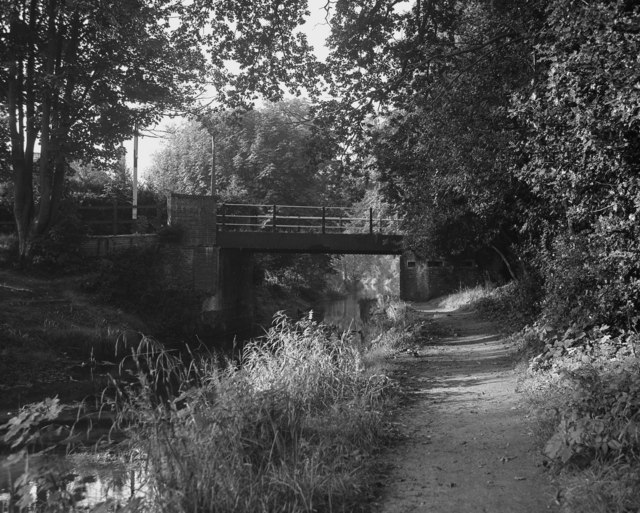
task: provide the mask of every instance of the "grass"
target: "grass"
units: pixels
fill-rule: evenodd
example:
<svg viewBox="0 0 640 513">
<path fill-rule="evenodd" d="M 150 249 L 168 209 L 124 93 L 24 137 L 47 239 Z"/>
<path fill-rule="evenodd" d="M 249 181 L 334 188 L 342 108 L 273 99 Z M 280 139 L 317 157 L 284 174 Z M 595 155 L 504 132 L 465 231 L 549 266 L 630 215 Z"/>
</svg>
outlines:
<svg viewBox="0 0 640 513">
<path fill-rule="evenodd" d="M 153 345 L 151 352 L 143 344 L 134 357 L 138 369 L 136 383 L 114 385 L 115 394 L 105 394 L 105 408 L 112 408 L 117 418 L 116 427 L 128 435 L 128 454 L 149 470 L 146 485 L 152 492 L 126 505 L 129 511 L 213 512 L 248 512 L 365 511 L 371 492 L 367 484 L 372 458 L 387 436 L 386 413 L 394 400 L 394 386 L 384 372 L 384 357 L 413 340 L 412 320 L 405 304 L 382 304 L 363 340 L 359 333 L 341 333 L 309 320 L 294 323 L 281 315 L 263 338 L 246 344 L 240 361 L 221 364 L 212 358 L 193 359 L 189 365 Z M 59 507 L 53 494 L 49 506 Z"/>
<path fill-rule="evenodd" d="M 571 512 L 606 513 L 624 513 L 636 511 L 640 511 L 640 467 L 627 464 L 618 465 L 614 464 L 597 462 L 584 471 L 565 475 L 562 480 L 563 492 L 561 499 L 564 504 L 564 511 Z"/>
<path fill-rule="evenodd" d="M 451 311 L 470 306 L 480 300 L 489 297 L 493 289 L 479 285 L 475 287 L 468 287 L 448 295 L 443 298 L 438 302 L 437 306 L 442 309 L 447 311 Z"/>
<path fill-rule="evenodd" d="M 529 323 L 533 322 L 539 311 L 537 304 L 537 292 L 536 285 L 528 280 L 523 280 L 516 282 L 510 282 L 503 286 L 494 288 L 481 285 L 465 288 L 444 297 L 437 302 L 437 307 L 446 311 L 452 311 L 460 309 L 476 309 L 500 324 L 507 331 L 512 333 L 518 331 Z"/>
</svg>

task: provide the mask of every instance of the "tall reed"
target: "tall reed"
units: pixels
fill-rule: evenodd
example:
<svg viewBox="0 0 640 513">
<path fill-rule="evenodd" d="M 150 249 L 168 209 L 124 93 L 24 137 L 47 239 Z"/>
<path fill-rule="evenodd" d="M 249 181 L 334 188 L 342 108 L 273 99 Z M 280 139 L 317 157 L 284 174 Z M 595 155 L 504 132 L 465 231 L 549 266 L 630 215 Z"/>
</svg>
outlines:
<svg viewBox="0 0 640 513">
<path fill-rule="evenodd" d="M 221 370 L 218 366 L 203 362 L 181 370 L 182 388 L 168 401 L 154 401 L 153 380 L 141 373 L 141 384 L 129 387 L 116 402 L 120 428 L 126 431 L 148 468 L 151 493 L 146 505 L 149 510 L 179 512 L 331 511 L 356 509 L 365 491 L 360 478 L 367 459 L 383 432 L 382 413 L 389 381 L 385 376 L 368 373 L 363 365 L 361 353 L 348 335 L 335 333 L 311 321 L 295 323 L 280 315 L 265 337 L 246 345 L 240 363 Z M 168 371 L 175 373 L 180 364 L 167 354 L 151 362 L 145 374 L 159 376 Z M 155 362 L 161 363 L 162 369 L 152 368 Z"/>
</svg>

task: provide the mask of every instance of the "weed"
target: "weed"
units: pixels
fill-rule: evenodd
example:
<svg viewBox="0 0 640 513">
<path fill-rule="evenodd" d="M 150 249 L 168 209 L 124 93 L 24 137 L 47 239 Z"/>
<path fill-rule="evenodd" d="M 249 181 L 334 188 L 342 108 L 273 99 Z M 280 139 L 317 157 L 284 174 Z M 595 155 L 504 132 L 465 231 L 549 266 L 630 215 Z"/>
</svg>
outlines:
<svg viewBox="0 0 640 513">
<path fill-rule="evenodd" d="M 283 511 L 357 511 L 364 507 L 368 494 L 365 477 L 370 465 L 370 457 L 388 433 L 384 417 L 393 395 L 393 385 L 383 372 L 382 359 L 370 359 L 372 352 L 381 355 L 411 342 L 415 332 L 407 305 L 386 303 L 379 307 L 364 339 L 357 334 L 332 330 L 309 319 L 295 323 L 280 313 L 264 337 L 245 344 L 240 361 L 221 364 L 212 357 L 182 359 L 143 336 L 121 365 L 120 376 L 132 376 L 116 382 L 103 394 L 102 410 L 112 410 L 116 420 L 113 429 L 127 436 L 126 449 L 142 468 L 148 469 L 144 484 L 149 494 L 133 498 L 124 511 Z M 18 484 L 40 483 L 48 511 L 72 511 L 77 498 L 61 485 L 63 478 L 50 468 L 33 466 Z M 16 425 L 29 424 L 22 437 L 31 436 L 38 423 L 17 419 Z M 113 506 L 111 499 L 94 507 Z"/>
<path fill-rule="evenodd" d="M 519 387 L 526 395 L 535 413 L 538 435 L 551 467 L 559 473 L 559 481 L 563 489 L 567 511 L 635 511 L 640 493 L 640 383 L 639 335 L 634 332 L 599 326 L 583 329 L 575 325 L 561 331 L 542 324 L 536 324 L 526 330 L 521 339 L 522 346 L 542 347 L 542 352 L 532 360 Z"/>
</svg>

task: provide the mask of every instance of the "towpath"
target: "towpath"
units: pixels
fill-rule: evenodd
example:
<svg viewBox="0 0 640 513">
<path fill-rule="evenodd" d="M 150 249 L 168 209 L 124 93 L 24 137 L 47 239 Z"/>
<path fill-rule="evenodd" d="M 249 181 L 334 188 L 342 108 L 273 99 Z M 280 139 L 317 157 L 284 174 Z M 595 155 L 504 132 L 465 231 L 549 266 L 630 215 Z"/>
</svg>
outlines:
<svg viewBox="0 0 640 513">
<path fill-rule="evenodd" d="M 510 348 L 494 326 L 472 311 L 442 311 L 433 302 L 413 305 L 420 313 L 443 336 L 424 342 L 413 352 L 400 354 L 393 362 L 393 372 L 409 395 L 407 403 L 399 409 L 396 419 L 400 440 L 381 455 L 387 470 L 381 481 L 380 493 L 372 508 L 375 513 L 427 512 L 432 513 L 530 513 L 556 511 L 555 490 L 543 466 L 517 385 L 517 380 Z"/>
</svg>

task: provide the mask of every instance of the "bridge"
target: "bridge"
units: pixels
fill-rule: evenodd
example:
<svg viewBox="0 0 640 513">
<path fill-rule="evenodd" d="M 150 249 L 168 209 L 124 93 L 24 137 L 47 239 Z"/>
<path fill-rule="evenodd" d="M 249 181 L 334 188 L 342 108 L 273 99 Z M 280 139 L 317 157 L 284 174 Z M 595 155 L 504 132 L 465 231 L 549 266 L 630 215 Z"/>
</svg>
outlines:
<svg viewBox="0 0 640 513">
<path fill-rule="evenodd" d="M 164 273 L 181 288 L 187 287 L 203 293 L 202 318 L 205 323 L 229 330 L 231 325 L 246 326 L 253 313 L 254 266 L 254 253 L 303 253 L 400 255 L 400 293 L 404 300 L 425 300 L 466 283 L 474 283 L 476 271 L 474 266 L 462 270 L 439 261 L 435 266 L 432 262 L 419 259 L 410 251 L 404 249 L 399 220 L 382 216 L 373 209 L 356 209 L 348 207 L 247 204 L 228 203 L 217 205 L 214 197 L 171 194 L 168 206 L 168 224 L 180 227 L 180 242 L 164 246 L 163 253 L 167 255 Z"/>
<path fill-rule="evenodd" d="M 399 220 L 381 215 L 372 208 L 360 209 L 349 207 L 251 204 L 228 203 L 217 205 L 215 198 L 208 196 L 172 194 L 168 201 L 168 222 L 170 229 L 163 233 L 102 236 L 91 237 L 82 248 L 87 256 L 102 256 L 134 247 L 156 247 L 162 260 L 162 281 L 168 289 L 184 289 L 195 291 L 204 298 L 201 313 L 203 323 L 229 330 L 249 325 L 254 306 L 253 291 L 255 285 L 253 262 L 255 253 L 302 253 L 399 255 L 400 293 L 402 300 L 424 301 L 462 287 L 475 285 L 482 277 L 474 262 L 455 264 L 441 260 L 424 260 L 405 248 Z"/>
<path fill-rule="evenodd" d="M 402 236 L 400 232 L 400 223 L 398 219 L 383 217 L 372 208 L 364 210 L 351 207 L 248 204 L 224 203 L 216 211 L 216 246 L 221 248 L 245 250 L 255 252 L 284 253 L 363 254 L 387 254 L 398 255 L 402 253 Z"/>
</svg>

